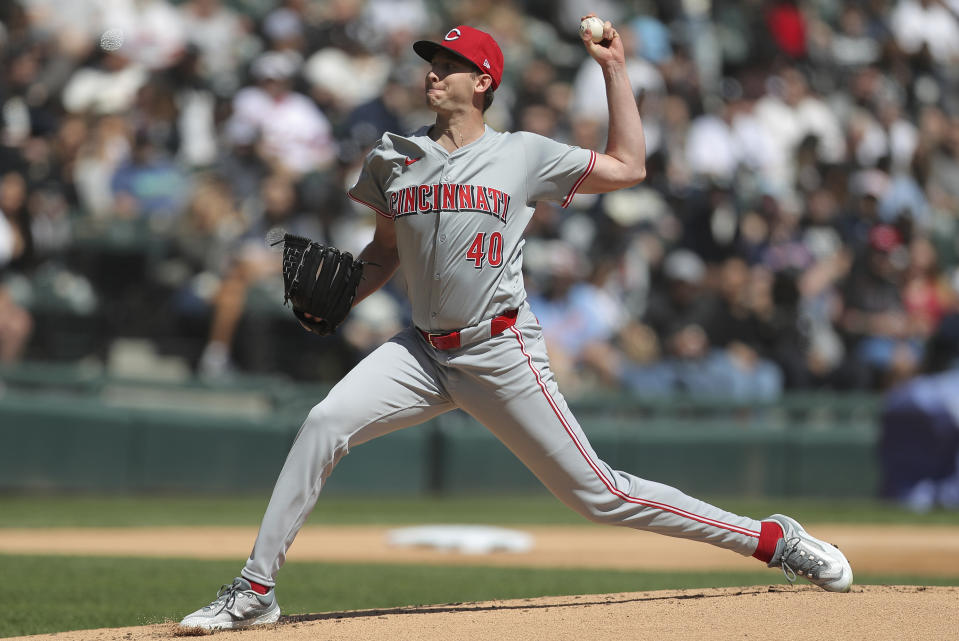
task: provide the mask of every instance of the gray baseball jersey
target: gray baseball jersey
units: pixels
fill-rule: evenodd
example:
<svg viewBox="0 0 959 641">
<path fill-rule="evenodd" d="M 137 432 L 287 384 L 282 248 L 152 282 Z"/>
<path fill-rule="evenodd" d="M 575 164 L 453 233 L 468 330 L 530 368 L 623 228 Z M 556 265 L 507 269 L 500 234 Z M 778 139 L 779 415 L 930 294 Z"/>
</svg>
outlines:
<svg viewBox="0 0 959 641">
<path fill-rule="evenodd" d="M 488 129 L 480 139 L 450 154 L 423 134 L 405 137 L 388 134 L 369 156 L 351 196 L 395 222 L 401 270 L 406 280 L 416 326 L 425 330 L 455 330 L 473 326 L 512 309 L 518 309 L 513 326 L 453 349 L 437 349 L 415 327 L 406 328 L 361 361 L 314 407 L 301 427 L 277 481 L 250 558 L 241 574 L 248 579 L 272 587 L 288 550 L 338 461 L 357 445 L 396 430 L 416 425 L 455 408 L 467 412 L 499 438 L 560 500 L 590 520 L 707 542 L 749 556 L 757 549 L 762 523 L 721 510 L 668 486 L 612 469 L 598 457 L 560 392 L 550 367 L 541 328 L 526 301 L 521 275 L 522 235 L 537 201 L 547 199 L 566 204 L 595 165 L 595 152 L 559 144 L 529 133 L 498 133 Z"/>
<path fill-rule="evenodd" d="M 387 133 L 368 157 L 356 185 L 349 192 L 349 196 L 395 221 L 398 250 L 415 325 L 426 330 L 451 330 L 472 326 L 505 310 L 518 308 L 525 298 L 522 275 L 523 233 L 539 200 L 560 201 L 565 207 L 594 165 L 595 152 L 565 145 L 532 133 L 499 133 L 488 127 L 479 139 L 451 153 L 427 136 L 426 126 L 409 138 Z"/>
</svg>

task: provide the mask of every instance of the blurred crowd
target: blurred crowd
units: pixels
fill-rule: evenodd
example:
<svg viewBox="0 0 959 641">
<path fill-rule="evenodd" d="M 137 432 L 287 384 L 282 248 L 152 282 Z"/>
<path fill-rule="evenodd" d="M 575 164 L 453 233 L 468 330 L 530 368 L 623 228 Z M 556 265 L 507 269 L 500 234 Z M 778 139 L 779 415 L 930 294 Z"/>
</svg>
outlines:
<svg viewBox="0 0 959 641">
<path fill-rule="evenodd" d="M 928 369 L 942 322 L 959 311 L 959 0 L 687 0 L 505 0 L 13 0 L 2 4 L 0 103 L 0 361 L 46 356 L 43 336 L 99 314 L 104 335 L 191 338 L 190 363 L 204 377 L 267 366 L 249 356 L 251 344 L 277 345 L 276 332 L 298 332 L 282 302 L 278 255 L 263 240 L 275 226 L 356 252 L 372 237 L 374 214 L 344 197 L 368 149 L 387 131 L 406 133 L 432 120 L 421 99 L 425 66 L 409 45 L 463 22 L 490 31 L 504 50 L 507 68 L 486 120 L 496 130 L 527 130 L 588 149 L 604 149 L 607 119 L 602 74 L 578 41 L 579 16 L 592 11 L 618 26 L 646 133 L 648 179 L 640 186 L 601 196 L 578 195 L 567 209 L 543 202 L 530 225 L 524 250 L 530 301 L 543 326 L 556 373 L 569 396 L 610 388 L 648 396 L 687 394 L 764 400 L 795 389 L 885 390 Z M 316 375 L 334 378 L 410 320 L 400 285 L 395 281 L 357 307 L 336 337 L 295 346 L 296 359 L 335 353 L 334 364 Z M 286 324 L 251 323 L 250 319 L 280 311 Z"/>
</svg>

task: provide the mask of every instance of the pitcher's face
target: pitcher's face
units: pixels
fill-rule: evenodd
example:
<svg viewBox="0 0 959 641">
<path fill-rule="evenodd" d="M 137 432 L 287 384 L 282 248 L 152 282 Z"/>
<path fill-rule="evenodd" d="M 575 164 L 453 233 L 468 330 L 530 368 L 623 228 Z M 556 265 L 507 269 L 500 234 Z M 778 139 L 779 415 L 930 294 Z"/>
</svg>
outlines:
<svg viewBox="0 0 959 641">
<path fill-rule="evenodd" d="M 472 104 L 473 98 L 480 75 L 472 64 L 452 54 L 440 50 L 435 55 L 431 63 L 431 67 L 425 78 L 425 93 L 427 105 L 432 111 L 451 111 Z"/>
</svg>

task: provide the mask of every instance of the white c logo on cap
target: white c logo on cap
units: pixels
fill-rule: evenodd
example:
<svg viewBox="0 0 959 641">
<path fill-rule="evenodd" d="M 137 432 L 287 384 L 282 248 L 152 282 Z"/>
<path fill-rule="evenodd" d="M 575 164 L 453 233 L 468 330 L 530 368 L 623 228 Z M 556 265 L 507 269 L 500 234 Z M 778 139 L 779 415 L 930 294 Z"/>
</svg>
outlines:
<svg viewBox="0 0 959 641">
<path fill-rule="evenodd" d="M 458 28 L 454 28 L 448 32 L 444 38 L 445 41 L 452 41 L 458 39 L 462 34 Z"/>
</svg>

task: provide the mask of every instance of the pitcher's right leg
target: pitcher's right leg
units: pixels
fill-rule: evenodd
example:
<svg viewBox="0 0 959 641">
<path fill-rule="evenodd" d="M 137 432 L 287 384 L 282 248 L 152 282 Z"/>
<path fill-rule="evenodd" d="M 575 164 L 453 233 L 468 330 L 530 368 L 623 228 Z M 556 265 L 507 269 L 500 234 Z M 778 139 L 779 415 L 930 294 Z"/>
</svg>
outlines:
<svg viewBox="0 0 959 641">
<path fill-rule="evenodd" d="M 418 424 L 453 408 L 446 394 L 442 374 L 423 349 L 423 342 L 409 330 L 402 332 L 370 354 L 333 387 L 328 396 L 311 411 L 300 429 L 276 483 L 252 552 L 242 572 L 243 577 L 266 586 L 273 586 L 277 572 L 285 560 L 287 551 L 314 506 L 325 481 L 337 463 L 352 447 L 393 431 Z"/>
</svg>

